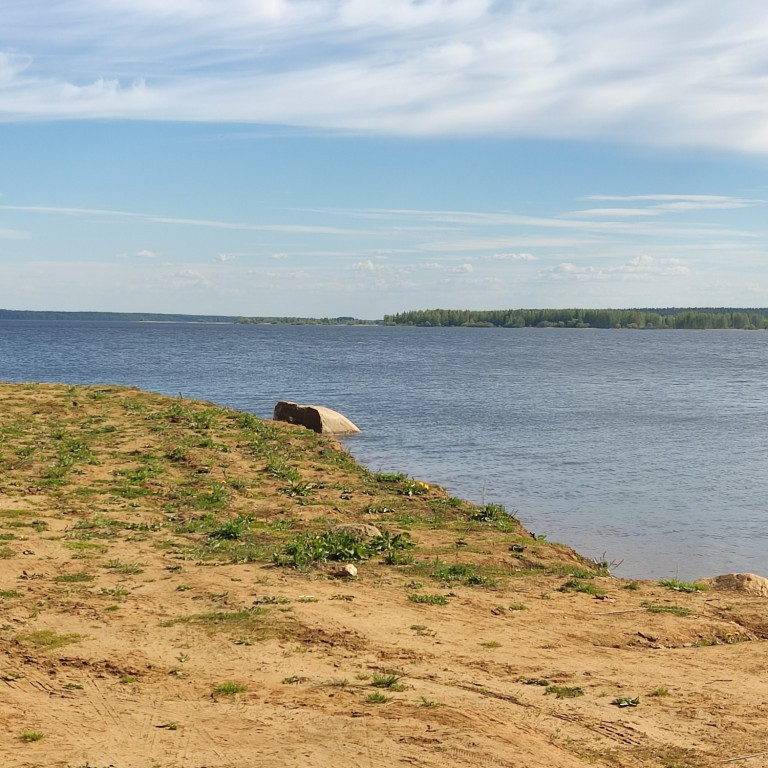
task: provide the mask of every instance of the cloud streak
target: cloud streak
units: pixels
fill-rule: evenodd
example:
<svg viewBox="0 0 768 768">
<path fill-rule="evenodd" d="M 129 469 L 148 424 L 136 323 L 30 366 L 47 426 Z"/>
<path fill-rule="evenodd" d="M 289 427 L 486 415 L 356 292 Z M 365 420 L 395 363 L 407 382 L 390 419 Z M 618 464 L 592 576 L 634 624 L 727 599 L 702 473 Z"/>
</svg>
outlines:
<svg viewBox="0 0 768 768">
<path fill-rule="evenodd" d="M 762 0 L 741 0 L 738 10 L 712 0 L 639 0 L 500 3 L 489 0 L 392 0 L 382 5 L 363 0 L 131 0 L 50 2 L 29 0 L 5 11 L 0 38 L 0 119 L 114 118 L 269 123 L 338 130 L 417 135 L 486 134 L 565 139 L 626 140 L 648 144 L 689 145 L 768 155 L 768 46 L 768 20 Z"/>
</svg>

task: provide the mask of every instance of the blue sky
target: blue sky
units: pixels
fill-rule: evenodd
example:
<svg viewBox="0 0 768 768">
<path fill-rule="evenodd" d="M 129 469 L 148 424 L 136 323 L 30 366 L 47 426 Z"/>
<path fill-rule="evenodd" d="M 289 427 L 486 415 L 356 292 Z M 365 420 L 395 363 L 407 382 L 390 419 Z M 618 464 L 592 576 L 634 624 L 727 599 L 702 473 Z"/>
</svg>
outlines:
<svg viewBox="0 0 768 768">
<path fill-rule="evenodd" d="M 768 306 L 768 13 L 758 0 L 727 5 L 703 0 L 387 0 L 68 0 L 64 2 L 29 0 L 0 8 L 0 307 L 24 309 L 151 311 L 261 315 L 350 315 L 371 318 L 412 307 Z"/>
</svg>

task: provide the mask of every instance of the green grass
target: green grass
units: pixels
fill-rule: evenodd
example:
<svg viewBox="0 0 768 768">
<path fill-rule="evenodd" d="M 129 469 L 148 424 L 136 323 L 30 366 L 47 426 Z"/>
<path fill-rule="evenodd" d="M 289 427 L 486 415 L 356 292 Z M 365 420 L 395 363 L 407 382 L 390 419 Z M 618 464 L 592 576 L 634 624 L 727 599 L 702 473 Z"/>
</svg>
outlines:
<svg viewBox="0 0 768 768">
<path fill-rule="evenodd" d="M 80 583 L 93 581 L 95 577 L 91 574 L 81 572 L 81 573 L 64 574 L 54 577 L 54 581 L 61 583 Z"/>
<path fill-rule="evenodd" d="M 125 575 L 133 575 L 142 573 L 144 569 L 144 564 L 136 562 L 131 563 L 123 562 L 118 559 L 112 559 L 104 567 L 115 572 Z"/>
<path fill-rule="evenodd" d="M 228 696 L 233 696 L 237 694 L 242 693 L 246 690 L 245 686 L 236 682 L 224 682 L 216 686 L 213 691 L 213 697 L 225 695 Z"/>
<path fill-rule="evenodd" d="M 602 589 L 593 584 L 582 581 L 578 579 L 573 579 L 566 582 L 558 588 L 558 591 L 563 592 L 573 591 L 587 594 L 595 596 L 603 596 L 607 593 Z"/>
<path fill-rule="evenodd" d="M 676 578 L 667 578 L 659 581 L 660 585 L 674 591 L 689 593 L 694 593 L 708 590 L 710 588 L 707 585 L 695 582 L 688 582 L 682 581 Z"/>
<path fill-rule="evenodd" d="M 495 503 L 489 503 L 477 509 L 469 514 L 469 520 L 475 522 L 490 522 L 495 523 L 502 522 L 506 522 L 512 517 L 507 512 L 503 505 Z"/>
<path fill-rule="evenodd" d="M 52 630 L 36 630 L 21 634 L 16 637 L 17 643 L 27 648 L 44 651 L 56 649 L 82 640 L 84 636 L 74 633 L 59 634 Z"/>
<path fill-rule="evenodd" d="M 437 594 L 409 594 L 407 599 L 413 603 L 431 605 L 447 605 L 449 601 L 445 596 Z"/>
<path fill-rule="evenodd" d="M 405 686 L 400 683 L 401 675 L 394 673 L 375 673 L 371 681 L 370 685 L 374 687 L 388 689 L 394 691 L 401 691 L 405 690 Z"/>
<path fill-rule="evenodd" d="M 681 606 L 673 605 L 654 604 L 654 603 L 645 602 L 641 604 L 649 613 L 663 613 L 670 614 L 682 617 L 686 617 L 691 615 L 691 611 Z"/>
<path fill-rule="evenodd" d="M 41 740 L 44 738 L 44 734 L 39 731 L 30 730 L 28 731 L 23 731 L 20 736 L 21 740 L 27 743 L 36 742 Z"/>
<path fill-rule="evenodd" d="M 545 694 L 551 694 L 555 695 L 557 699 L 568 698 L 574 698 L 584 695 L 584 690 L 580 687 L 573 687 L 553 685 L 548 685 L 545 690 Z"/>
<path fill-rule="evenodd" d="M 494 587 L 498 585 L 499 580 L 478 571 L 482 567 L 471 564 L 455 564 L 451 565 L 441 564 L 433 568 L 431 574 L 432 578 L 442 582 L 451 583 L 459 582 L 467 586 L 481 586 Z"/>
<path fill-rule="evenodd" d="M 669 692 L 668 688 L 664 686 L 660 686 L 652 691 L 649 695 L 656 697 L 661 697 L 668 696 Z"/>
<path fill-rule="evenodd" d="M 388 702 L 390 698 L 379 691 L 376 691 L 367 696 L 366 701 L 367 703 L 376 704 Z"/>
<path fill-rule="evenodd" d="M 386 559 L 394 560 L 395 553 L 414 547 L 407 533 L 392 534 L 385 531 L 379 536 L 372 537 L 366 540 L 349 532 L 330 529 L 320 533 L 308 533 L 302 534 L 288 542 L 281 551 L 274 553 L 273 560 L 277 565 L 301 568 L 320 562 L 334 561 L 339 562 L 357 562 L 365 560 L 377 554 L 384 554 Z"/>
</svg>

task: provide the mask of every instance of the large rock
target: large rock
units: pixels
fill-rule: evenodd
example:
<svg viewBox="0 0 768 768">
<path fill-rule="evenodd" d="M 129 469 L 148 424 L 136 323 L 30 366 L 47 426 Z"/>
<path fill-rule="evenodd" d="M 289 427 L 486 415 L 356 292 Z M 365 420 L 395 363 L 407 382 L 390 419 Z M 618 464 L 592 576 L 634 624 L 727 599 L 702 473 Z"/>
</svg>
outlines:
<svg viewBox="0 0 768 768">
<path fill-rule="evenodd" d="M 318 433 L 335 434 L 351 434 L 360 432 L 358 427 L 343 415 L 329 408 L 312 405 L 301 405 L 288 401 L 279 401 L 275 407 L 273 419 L 303 426 Z"/>
<path fill-rule="evenodd" d="M 768 579 L 751 573 L 733 573 L 719 576 L 710 579 L 702 580 L 706 583 L 710 585 L 713 589 L 737 591 L 755 596 L 768 597 Z"/>
</svg>

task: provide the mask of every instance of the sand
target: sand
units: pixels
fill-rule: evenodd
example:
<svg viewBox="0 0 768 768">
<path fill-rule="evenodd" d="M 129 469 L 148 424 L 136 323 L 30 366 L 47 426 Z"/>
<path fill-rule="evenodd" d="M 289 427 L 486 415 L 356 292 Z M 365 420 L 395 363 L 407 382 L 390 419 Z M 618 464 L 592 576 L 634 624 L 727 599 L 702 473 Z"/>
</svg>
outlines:
<svg viewBox="0 0 768 768">
<path fill-rule="evenodd" d="M 542 768 L 552 766 L 768 766 L 768 722 L 768 599 L 725 590 L 677 591 L 653 582 L 625 582 L 566 548 L 533 538 L 518 522 L 449 497 L 445 491 L 407 478 L 368 474 L 330 440 L 297 427 L 261 422 L 210 405 L 118 388 L 0 384 L 0 767 L 179 768 L 470 766 Z M 356 561 L 357 577 L 339 577 L 343 560 L 292 568 L 285 548 L 306 532 L 322 533 L 341 523 L 366 523 L 393 534 L 407 533 L 415 547 Z"/>
</svg>

